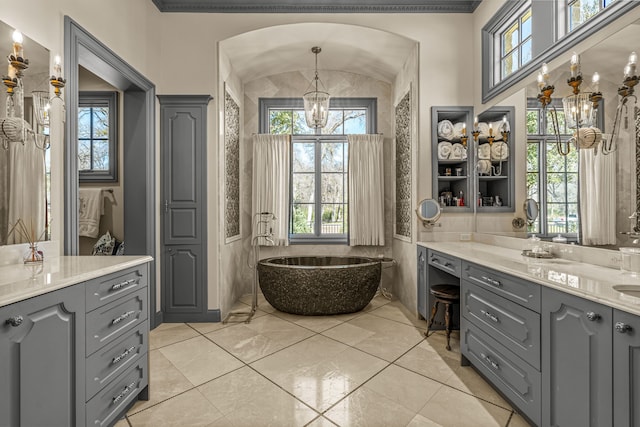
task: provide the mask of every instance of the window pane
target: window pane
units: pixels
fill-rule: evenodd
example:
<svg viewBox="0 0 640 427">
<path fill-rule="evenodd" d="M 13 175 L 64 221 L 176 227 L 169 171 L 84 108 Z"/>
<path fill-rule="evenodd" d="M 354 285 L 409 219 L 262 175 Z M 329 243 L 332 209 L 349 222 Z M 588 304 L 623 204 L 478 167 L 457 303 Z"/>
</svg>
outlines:
<svg viewBox="0 0 640 427">
<path fill-rule="evenodd" d="M 328 117 L 327 124 L 321 131 L 322 134 L 344 134 L 343 127 L 344 118 L 343 115 L 343 110 L 330 110 Z"/>
<path fill-rule="evenodd" d="M 315 134 L 315 129 L 308 127 L 306 121 L 304 110 L 294 110 L 293 112 L 294 122 L 294 126 L 293 133 L 297 135 L 310 134 Z"/>
<path fill-rule="evenodd" d="M 109 111 L 108 107 L 95 107 L 92 109 L 93 117 L 93 138 L 109 138 Z"/>
<path fill-rule="evenodd" d="M 506 57 L 502 59 L 502 74 L 503 78 L 509 75 L 518 69 L 518 50 L 514 51 Z"/>
<path fill-rule="evenodd" d="M 539 192 L 539 174 L 535 172 L 531 172 L 526 174 L 527 186 L 527 198 L 531 198 L 537 201 L 540 201 L 538 190 Z"/>
<path fill-rule="evenodd" d="M 315 144 L 311 142 L 312 143 L 293 143 L 293 155 L 292 162 L 293 172 L 314 172 L 315 168 Z"/>
<path fill-rule="evenodd" d="M 91 138 L 91 107 L 78 107 L 78 138 Z"/>
<path fill-rule="evenodd" d="M 344 162 L 344 153 L 346 146 L 344 143 L 321 143 L 321 156 L 322 172 L 342 172 L 346 169 L 346 165 Z"/>
<path fill-rule="evenodd" d="M 529 62 L 532 58 L 532 39 L 528 39 L 528 40 L 524 42 L 521 46 L 520 51 L 521 49 L 522 65 L 523 65 Z"/>
<path fill-rule="evenodd" d="M 292 234 L 315 234 L 315 205 L 311 204 L 293 204 L 292 221 Z"/>
<path fill-rule="evenodd" d="M 344 201 L 344 191 L 345 183 L 344 174 L 340 173 L 328 173 L 326 174 L 322 174 L 322 192 L 321 199 L 322 203 L 342 203 Z"/>
<path fill-rule="evenodd" d="M 563 109 L 556 109 L 557 121 L 558 130 L 560 134 L 568 134 L 564 113 Z M 548 108 L 547 113 L 547 126 L 546 133 L 550 135 L 554 135 L 553 116 L 552 110 Z"/>
<path fill-rule="evenodd" d="M 79 170 L 91 170 L 91 142 L 87 140 L 80 140 L 78 146 L 78 166 Z"/>
<path fill-rule="evenodd" d="M 513 50 L 519 43 L 519 23 L 515 22 L 512 26 L 503 33 L 502 38 L 502 56 L 504 56 Z"/>
<path fill-rule="evenodd" d="M 526 157 L 527 165 L 527 172 L 539 172 L 539 166 L 538 143 L 534 142 L 527 143 L 527 159 Z"/>
<path fill-rule="evenodd" d="M 547 173 L 547 199 L 549 203 L 566 203 L 566 191 L 565 174 L 561 173 Z"/>
<path fill-rule="evenodd" d="M 578 0 L 569 4 L 569 30 L 571 31 L 581 24 L 585 22 L 595 15 L 600 11 L 600 4 L 599 0 Z"/>
<path fill-rule="evenodd" d="M 565 156 L 562 156 L 558 151 L 555 143 L 551 142 L 547 142 L 546 146 L 547 150 L 547 163 L 546 168 L 548 172 L 565 172 Z"/>
<path fill-rule="evenodd" d="M 578 177 L 577 173 L 568 173 L 566 177 L 567 185 L 567 201 L 577 201 L 578 189 Z"/>
<path fill-rule="evenodd" d="M 548 234 L 567 233 L 566 210 L 566 204 L 555 204 L 549 203 L 547 206 L 547 214 Z"/>
<path fill-rule="evenodd" d="M 522 38 L 523 40 L 530 36 L 531 34 L 532 22 L 532 18 L 531 20 L 532 14 L 531 9 L 528 9 L 526 13 L 523 16 L 521 20 L 522 22 L 521 26 L 522 30 Z"/>
<path fill-rule="evenodd" d="M 534 135 L 539 133 L 538 127 L 539 121 L 539 110 L 528 110 L 526 116 L 527 134 L 534 134 Z"/>
<path fill-rule="evenodd" d="M 292 181 L 293 199 L 294 203 L 313 203 L 315 200 L 315 175 L 312 173 L 294 173 L 292 176 Z"/>
<path fill-rule="evenodd" d="M 366 121 L 367 117 L 366 116 L 367 110 L 361 109 L 363 110 L 345 110 L 344 113 L 345 116 L 344 121 L 344 134 L 367 134 Z"/>
<path fill-rule="evenodd" d="M 566 168 L 567 172 L 573 172 L 577 173 L 578 171 L 579 157 L 577 149 L 573 146 L 571 151 L 566 157 Z"/>
<path fill-rule="evenodd" d="M 93 140 L 93 150 L 92 169 L 98 171 L 109 171 L 109 142 L 101 140 Z"/>
<path fill-rule="evenodd" d="M 292 110 L 269 110 L 269 118 L 270 128 L 269 132 L 272 134 L 292 134 Z"/>
<path fill-rule="evenodd" d="M 578 212 L 578 208 L 577 204 L 568 204 L 568 209 L 567 224 L 569 233 L 578 233 L 579 224 L 577 212 Z"/>
<path fill-rule="evenodd" d="M 345 204 L 322 204 L 322 223 L 321 234 L 341 234 L 346 233 L 345 224 Z"/>
</svg>

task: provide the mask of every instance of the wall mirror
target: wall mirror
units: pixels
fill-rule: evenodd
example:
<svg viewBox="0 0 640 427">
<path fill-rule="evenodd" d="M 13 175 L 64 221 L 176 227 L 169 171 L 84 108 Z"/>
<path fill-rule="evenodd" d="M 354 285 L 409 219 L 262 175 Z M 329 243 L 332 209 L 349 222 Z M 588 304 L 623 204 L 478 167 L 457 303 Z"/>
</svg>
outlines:
<svg viewBox="0 0 640 427">
<path fill-rule="evenodd" d="M 440 217 L 441 213 L 441 209 L 439 204 L 436 200 L 432 199 L 423 199 L 418 205 L 416 209 L 416 213 L 418 217 L 423 223 L 424 227 L 434 226 Z"/>
<path fill-rule="evenodd" d="M 539 205 L 539 217 L 527 226 L 527 232 L 549 239 L 560 234 L 583 245 L 612 249 L 630 245 L 635 236 L 629 234 L 637 224 L 637 213 L 640 203 L 637 178 L 640 168 L 636 157 L 640 143 L 637 136 L 638 102 L 631 96 L 619 115 L 615 153 L 603 156 L 601 144 L 597 152 L 590 149 L 576 150 L 573 145 L 569 154 L 559 154 L 549 112 L 545 115 L 537 98 L 539 90 L 535 72 L 526 88 L 527 112 L 524 118 L 519 111 L 516 121 L 525 125 L 527 139 L 521 143 L 517 156 L 525 156 L 524 168 L 515 172 L 525 178 L 526 188 L 519 187 L 516 191 L 520 199 L 534 199 Z M 622 86 L 624 71 L 632 51 L 640 52 L 640 21 L 637 21 L 579 53 L 579 65 L 583 80 L 580 90 L 584 92 L 601 92 L 604 99 L 600 101 L 598 127 L 602 129 L 602 137 L 610 142 L 619 102 L 618 88 Z M 562 99 L 573 92 L 567 81 L 571 76 L 570 61 L 573 55 L 570 51 L 560 56 L 566 60 L 550 71 L 548 83 L 556 87 L 552 97 L 558 112 L 558 125 L 563 139 L 569 139 L 575 131 L 565 125 Z M 599 83 L 591 80 L 595 72 L 599 73 Z M 477 232 L 489 232 L 478 227 Z M 515 233 L 525 238 L 527 233 Z"/>
<path fill-rule="evenodd" d="M 537 201 L 531 198 L 525 200 L 524 207 L 525 215 L 528 223 L 531 227 L 535 222 L 539 215 L 539 205 Z"/>
<path fill-rule="evenodd" d="M 38 133 L 38 137 L 29 137 L 23 142 L 5 140 L 0 146 L 0 245 L 23 243 L 28 241 L 21 233 L 14 232 L 9 235 L 9 231 L 20 218 L 34 239 L 40 241 L 50 239 L 51 234 L 50 195 L 50 151 L 43 142 L 44 134 L 48 134 L 48 129 L 38 124 L 35 116 L 33 92 L 41 91 L 45 92 L 44 101 L 49 97 L 49 74 L 50 54 L 47 49 L 23 34 L 22 46 L 25 58 L 29 60 L 28 68 L 24 69 L 22 80 L 23 84 L 24 102 L 23 107 L 15 104 L 18 97 L 10 98 L 7 93 L 7 89 L 3 84 L 0 96 L 0 117 L 5 118 L 8 113 L 6 106 L 8 101 L 14 103 L 14 117 L 23 116 L 29 127 Z M 13 38 L 14 28 L 0 21 L 0 57 L 5 57 L 13 52 Z M 0 73 L 4 76 L 9 73 L 5 67 Z"/>
</svg>

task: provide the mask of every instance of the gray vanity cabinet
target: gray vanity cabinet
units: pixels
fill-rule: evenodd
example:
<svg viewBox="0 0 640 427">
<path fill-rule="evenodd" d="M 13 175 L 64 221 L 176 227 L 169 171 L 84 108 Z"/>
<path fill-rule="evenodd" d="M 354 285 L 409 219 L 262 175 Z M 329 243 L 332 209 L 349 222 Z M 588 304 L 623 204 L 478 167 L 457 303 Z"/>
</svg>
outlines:
<svg viewBox="0 0 640 427">
<path fill-rule="evenodd" d="M 613 382 L 612 377 L 612 363 L 613 309 L 609 307 L 565 293 L 542 287 L 542 393 L 544 397 L 542 404 L 542 426 L 595 426 L 602 427 L 611 426 L 613 418 L 612 405 Z"/>
<path fill-rule="evenodd" d="M 614 426 L 636 427 L 640 426 L 640 317 L 614 309 L 613 356 L 614 360 L 613 369 L 614 397 L 613 401 L 614 413 Z"/>
<path fill-rule="evenodd" d="M 0 397 L 0 426 L 81 426 L 85 424 L 84 390 L 85 386 L 82 371 L 84 364 L 85 318 L 85 295 L 71 287 L 0 308 Z"/>
<path fill-rule="evenodd" d="M 417 246 L 417 299 L 418 313 L 423 319 L 428 319 L 427 314 L 427 248 L 421 246 Z"/>
</svg>

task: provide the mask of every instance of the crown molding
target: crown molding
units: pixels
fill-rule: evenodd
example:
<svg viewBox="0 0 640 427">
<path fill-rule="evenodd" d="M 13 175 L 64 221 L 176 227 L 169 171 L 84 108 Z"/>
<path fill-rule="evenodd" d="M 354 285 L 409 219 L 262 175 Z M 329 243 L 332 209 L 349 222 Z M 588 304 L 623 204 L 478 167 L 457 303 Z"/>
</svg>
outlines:
<svg viewBox="0 0 640 427">
<path fill-rule="evenodd" d="M 388 0 L 351 0 L 347 2 L 340 0 L 247 0 L 240 1 L 227 0 L 151 0 L 161 12 L 229 13 L 472 13 L 482 0 L 402 0 L 398 1 Z"/>
</svg>

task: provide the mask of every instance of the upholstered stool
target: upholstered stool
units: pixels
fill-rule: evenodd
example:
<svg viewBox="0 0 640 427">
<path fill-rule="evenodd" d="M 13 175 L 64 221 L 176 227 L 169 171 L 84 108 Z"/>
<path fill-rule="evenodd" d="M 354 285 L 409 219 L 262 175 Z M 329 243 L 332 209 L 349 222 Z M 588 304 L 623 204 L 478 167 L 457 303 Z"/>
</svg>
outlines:
<svg viewBox="0 0 640 427">
<path fill-rule="evenodd" d="M 451 324 L 451 319 L 453 311 L 452 304 L 459 304 L 460 298 L 460 293 L 459 286 L 443 284 L 430 286 L 430 293 L 435 297 L 435 301 L 425 334 L 425 338 L 429 336 L 429 329 L 432 325 L 438 309 L 439 303 L 443 303 L 445 306 L 445 327 L 447 342 L 446 349 L 451 350 L 450 344 Z"/>
</svg>

